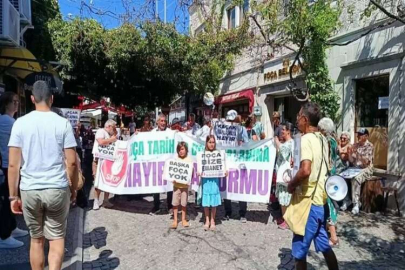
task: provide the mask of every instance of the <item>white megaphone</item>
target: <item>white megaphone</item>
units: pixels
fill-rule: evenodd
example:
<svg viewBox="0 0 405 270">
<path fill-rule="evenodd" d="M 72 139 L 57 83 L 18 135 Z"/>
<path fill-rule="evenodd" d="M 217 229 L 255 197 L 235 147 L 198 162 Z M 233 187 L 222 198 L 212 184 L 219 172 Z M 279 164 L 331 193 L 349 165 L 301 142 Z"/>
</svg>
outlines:
<svg viewBox="0 0 405 270">
<path fill-rule="evenodd" d="M 325 190 L 327 194 L 331 199 L 335 201 L 339 201 L 343 200 L 346 196 L 348 192 L 348 186 L 344 178 L 340 176 L 336 175 L 329 177 L 326 181 L 325 186 Z"/>
</svg>

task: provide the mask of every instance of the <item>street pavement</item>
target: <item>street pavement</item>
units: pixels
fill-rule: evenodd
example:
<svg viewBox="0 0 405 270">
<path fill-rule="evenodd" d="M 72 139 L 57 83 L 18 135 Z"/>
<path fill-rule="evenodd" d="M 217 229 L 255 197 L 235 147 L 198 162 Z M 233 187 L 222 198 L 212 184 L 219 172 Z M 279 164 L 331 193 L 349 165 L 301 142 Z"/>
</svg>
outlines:
<svg viewBox="0 0 405 270">
<path fill-rule="evenodd" d="M 102 208 L 97 211 L 90 210 L 86 212 L 83 240 L 83 270 L 94 269 L 101 270 L 114 269 L 226 269 L 294 269 L 294 264 L 291 254 L 291 246 L 292 232 L 278 229 L 273 222 L 266 204 L 248 203 L 247 223 L 243 224 L 238 220 L 238 203 L 233 203 L 233 218 L 229 221 L 219 221 L 223 214 L 223 208 L 219 207 L 217 231 L 203 231 L 202 212 L 194 208 L 193 197 L 189 199 L 188 213 L 190 218 L 191 228 L 183 228 L 180 223 L 177 230 L 170 230 L 171 218 L 169 214 L 153 216 L 147 214 L 152 207 L 152 197 L 146 197 L 141 200 L 127 201 L 124 195 L 115 199 L 115 205 L 113 209 Z M 339 217 L 338 233 L 340 240 L 340 247 L 334 249 L 341 269 L 405 269 L 405 233 L 404 218 L 374 214 L 363 214 L 353 218 L 351 214 L 343 213 Z M 317 254 L 312 246 L 308 257 L 309 269 L 327 269 L 322 254 Z M 165 208 L 164 202 L 161 208 Z"/>
<path fill-rule="evenodd" d="M 63 266 L 63 269 L 73 269 L 80 268 L 82 257 L 81 243 L 77 242 L 81 239 L 82 228 L 80 228 L 83 224 L 83 209 L 76 207 L 70 210 L 68 219 L 65 243 L 65 254 Z M 29 255 L 30 235 L 17 239 L 24 242 L 24 246 L 16 249 L 0 249 L 0 270 L 30 270 Z M 18 227 L 22 229 L 28 230 L 25 224 L 23 217 L 19 215 L 17 218 Z M 47 256 L 49 249 L 48 243 L 46 241 L 45 247 L 45 251 L 46 267 L 47 265 Z"/>
</svg>

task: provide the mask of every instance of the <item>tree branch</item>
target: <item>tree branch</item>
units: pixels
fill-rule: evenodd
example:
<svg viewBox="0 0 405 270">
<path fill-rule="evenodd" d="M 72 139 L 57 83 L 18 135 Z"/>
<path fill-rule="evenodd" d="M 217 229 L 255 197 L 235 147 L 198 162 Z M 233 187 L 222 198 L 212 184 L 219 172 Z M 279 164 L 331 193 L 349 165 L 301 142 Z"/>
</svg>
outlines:
<svg viewBox="0 0 405 270">
<path fill-rule="evenodd" d="M 386 15 L 389 17 L 402 23 L 405 24 L 405 20 L 393 14 L 386 9 L 381 5 L 374 0 L 370 0 L 370 4 L 371 3 L 384 13 Z"/>
<path fill-rule="evenodd" d="M 330 46 L 344 46 L 348 45 L 352 43 L 369 34 L 377 29 L 386 27 L 396 22 L 396 20 L 392 20 L 387 22 L 386 23 L 377 25 L 371 28 L 362 34 L 354 38 L 353 39 L 343 43 L 327 42 L 327 45 Z"/>
</svg>

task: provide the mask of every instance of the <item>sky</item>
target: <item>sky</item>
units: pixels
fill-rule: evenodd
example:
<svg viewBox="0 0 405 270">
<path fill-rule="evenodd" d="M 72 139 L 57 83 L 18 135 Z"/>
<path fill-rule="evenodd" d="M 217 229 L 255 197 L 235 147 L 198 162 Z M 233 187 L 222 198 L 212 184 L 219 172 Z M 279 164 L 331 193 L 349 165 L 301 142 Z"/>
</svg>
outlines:
<svg viewBox="0 0 405 270">
<path fill-rule="evenodd" d="M 121 25 L 126 12 L 123 2 L 128 3 L 127 8 L 131 10 L 131 14 L 135 14 L 134 17 L 138 19 L 143 18 L 140 14 L 147 15 L 152 19 L 154 10 L 154 2 L 157 1 L 159 17 L 163 22 L 164 18 L 164 0 L 59 0 L 60 9 L 64 19 L 68 19 L 76 16 L 88 18 L 93 18 L 100 22 L 104 27 L 109 29 L 117 27 Z M 186 8 L 181 9 L 178 4 L 178 0 L 166 0 L 166 22 L 171 23 L 176 22 L 176 28 L 183 33 L 188 33 L 188 14 Z M 98 16 L 96 13 L 103 14 Z M 146 11 L 147 6 L 150 8 Z"/>
</svg>

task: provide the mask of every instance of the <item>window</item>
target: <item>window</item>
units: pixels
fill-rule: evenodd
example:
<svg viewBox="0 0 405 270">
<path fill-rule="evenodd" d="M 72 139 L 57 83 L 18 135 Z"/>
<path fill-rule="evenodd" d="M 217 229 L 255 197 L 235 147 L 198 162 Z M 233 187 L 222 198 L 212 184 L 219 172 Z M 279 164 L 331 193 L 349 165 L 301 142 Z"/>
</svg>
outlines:
<svg viewBox="0 0 405 270">
<path fill-rule="evenodd" d="M 356 80 L 356 100 L 355 107 L 356 119 L 355 117 L 356 125 L 356 131 L 360 128 L 366 128 L 369 132 L 369 140 L 374 146 L 374 167 L 382 169 L 387 169 L 388 147 L 388 121 L 389 99 L 389 75 L 382 76 Z"/>
<path fill-rule="evenodd" d="M 227 10 L 228 24 L 228 29 L 233 29 L 237 27 L 236 12 L 236 7 L 234 7 L 232 8 Z"/>
</svg>

